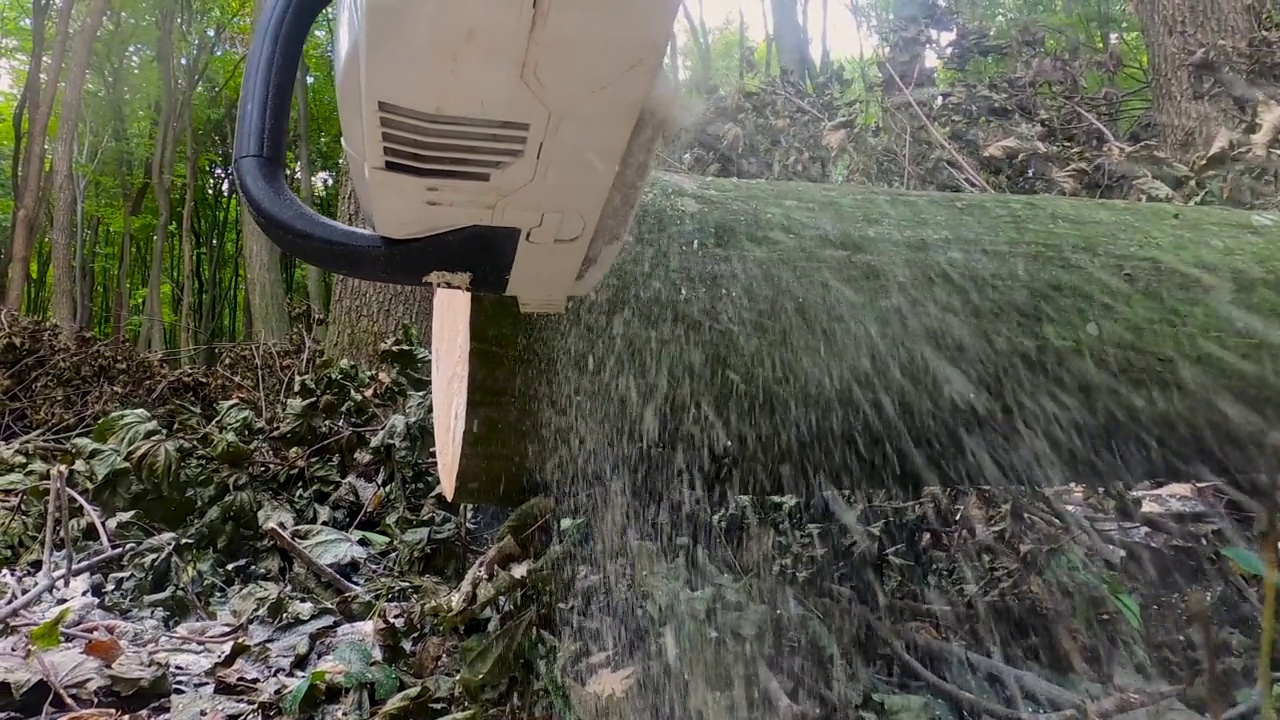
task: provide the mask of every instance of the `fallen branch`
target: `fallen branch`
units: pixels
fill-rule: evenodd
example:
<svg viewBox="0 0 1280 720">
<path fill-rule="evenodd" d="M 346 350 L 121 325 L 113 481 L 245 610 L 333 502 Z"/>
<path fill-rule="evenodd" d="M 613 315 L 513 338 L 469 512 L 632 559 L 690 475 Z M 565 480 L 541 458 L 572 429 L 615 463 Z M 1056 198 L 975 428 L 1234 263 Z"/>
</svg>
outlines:
<svg viewBox="0 0 1280 720">
<path fill-rule="evenodd" d="M 756 664 L 759 678 L 765 693 L 778 710 L 780 718 L 784 720 L 799 720 L 816 716 L 815 712 L 810 708 L 795 703 L 789 698 L 776 677 L 762 660 Z"/>
<path fill-rule="evenodd" d="M 368 596 L 367 591 L 355 584 L 347 580 L 315 558 L 302 547 L 279 524 L 273 523 L 264 527 L 265 531 L 276 544 L 318 576 L 345 595 Z"/>
<path fill-rule="evenodd" d="M 6 621 L 36 602 L 41 597 L 54 587 L 56 583 L 66 577 L 73 577 L 85 574 L 100 565 L 118 558 L 135 549 L 136 545 L 131 544 L 124 547 L 105 552 L 76 564 L 70 568 L 70 572 L 64 569 L 51 573 L 44 578 L 33 588 L 23 595 L 0 608 L 0 622 Z"/>
<path fill-rule="evenodd" d="M 1084 703 L 1083 698 L 1030 672 L 1014 668 L 1006 664 L 956 645 L 913 633 L 905 639 L 910 643 L 928 651 L 964 661 L 981 671 L 1005 678 L 1015 683 L 1024 690 L 1059 709 L 1076 709 Z"/>
</svg>

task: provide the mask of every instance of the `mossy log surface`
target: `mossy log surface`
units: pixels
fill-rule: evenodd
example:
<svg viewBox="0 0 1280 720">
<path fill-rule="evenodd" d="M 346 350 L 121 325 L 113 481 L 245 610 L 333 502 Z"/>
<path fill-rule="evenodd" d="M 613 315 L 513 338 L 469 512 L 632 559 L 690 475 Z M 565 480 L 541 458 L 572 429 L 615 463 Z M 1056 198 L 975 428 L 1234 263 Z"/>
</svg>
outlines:
<svg viewBox="0 0 1280 720">
<path fill-rule="evenodd" d="M 589 486 L 599 474 L 623 474 L 645 493 L 681 483 L 704 483 L 732 493 L 802 493 L 831 489 L 916 488 L 923 484 L 1037 484 L 1113 482 L 1190 472 L 1199 466 L 1217 473 L 1267 471 L 1268 439 L 1280 413 L 1280 380 L 1275 373 L 1280 324 L 1280 213 L 1023 196 L 900 192 L 843 186 L 733 181 L 660 175 L 652 180 L 633 229 L 633 240 L 594 296 L 574 301 L 564 316 L 519 316 L 509 298 L 473 297 L 466 430 L 458 473 L 458 500 L 513 503 L 532 485 Z"/>
</svg>

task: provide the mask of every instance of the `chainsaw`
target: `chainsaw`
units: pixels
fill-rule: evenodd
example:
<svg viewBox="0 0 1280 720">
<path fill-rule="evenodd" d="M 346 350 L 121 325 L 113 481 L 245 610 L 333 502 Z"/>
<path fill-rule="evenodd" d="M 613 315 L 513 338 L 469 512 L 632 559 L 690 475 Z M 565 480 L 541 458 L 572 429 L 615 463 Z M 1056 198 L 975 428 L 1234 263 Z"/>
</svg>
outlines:
<svg viewBox="0 0 1280 720">
<path fill-rule="evenodd" d="M 295 76 L 311 29 L 332 0 L 262 0 L 244 72 L 234 150 L 234 177 L 248 212 L 271 242 L 297 259 L 333 273 L 381 283 L 436 286 L 480 294 L 515 296 L 523 312 L 562 312 L 570 297 L 589 294 L 611 267 L 624 243 L 660 134 L 646 118 L 661 71 L 681 0 L 338 0 L 334 33 L 335 86 L 344 153 L 354 190 L 372 229 L 345 226 L 310 209 L 291 191 L 285 164 Z"/>
</svg>

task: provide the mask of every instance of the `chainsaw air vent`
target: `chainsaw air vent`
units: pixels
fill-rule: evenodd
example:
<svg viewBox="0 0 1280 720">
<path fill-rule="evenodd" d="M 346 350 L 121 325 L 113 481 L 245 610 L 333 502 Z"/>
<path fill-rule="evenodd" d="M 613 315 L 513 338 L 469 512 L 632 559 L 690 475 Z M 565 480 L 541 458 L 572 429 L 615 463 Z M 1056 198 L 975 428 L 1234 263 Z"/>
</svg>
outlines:
<svg viewBox="0 0 1280 720">
<path fill-rule="evenodd" d="M 493 173 L 508 166 L 525 155 L 530 127 L 527 123 L 435 114 L 423 112 L 380 101 L 378 105 L 384 166 L 388 171 L 432 179 L 479 182 L 489 182 Z"/>
</svg>

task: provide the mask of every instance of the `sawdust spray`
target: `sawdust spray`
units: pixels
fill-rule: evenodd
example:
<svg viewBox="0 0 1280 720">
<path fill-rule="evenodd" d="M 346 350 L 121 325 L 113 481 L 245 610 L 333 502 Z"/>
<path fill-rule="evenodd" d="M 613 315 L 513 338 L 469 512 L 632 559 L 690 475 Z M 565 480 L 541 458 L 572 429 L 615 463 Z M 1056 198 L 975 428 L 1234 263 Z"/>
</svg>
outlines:
<svg viewBox="0 0 1280 720">
<path fill-rule="evenodd" d="M 1030 712 L 1060 709 L 1064 696 L 1081 698 L 1124 673 L 1152 684 L 1171 671 L 1141 651 L 1148 623 L 1183 622 L 1177 593 L 1198 580 L 1170 579 L 1202 562 L 1152 564 L 1151 557 L 1081 521 L 1068 506 L 1073 482 L 1115 493 L 1115 514 L 1134 518 L 1124 492 L 1151 478 L 1199 479 L 1210 470 L 1265 464 L 1262 437 L 1240 416 L 1271 412 L 1214 384 L 1200 354 L 1157 353 L 1174 369 L 1152 384 L 1110 355 L 1079 349 L 1140 308 L 1103 261 L 1044 255 L 1031 265 L 1012 255 L 992 257 L 960 227 L 946 226 L 944 200 L 812 198 L 780 186 L 743 184 L 720 194 L 699 179 L 666 180 L 668 193 L 659 182 L 636 219 L 637 237 L 662 238 L 661 250 L 635 242 L 594 297 L 571 308 L 554 362 L 556 383 L 540 413 L 549 458 L 544 476 L 588 530 L 579 551 L 567 560 L 561 632 L 570 677 L 608 679 L 622 698 L 581 697 L 584 717 L 714 720 L 809 716 L 819 708 L 890 707 L 894 693 L 920 686 L 925 673 L 886 677 L 885 668 L 910 668 L 918 655 L 937 673 L 944 664 L 993 701 Z M 1006 674 L 984 680 L 958 652 L 926 645 L 939 632 L 981 642 L 990 654 L 1072 687 L 1034 692 Z M 829 221 L 876 214 L 873 242 L 902 250 L 865 250 Z M 1029 210 L 1026 217 L 974 219 L 1016 233 L 1038 225 L 1048 247 L 1064 232 Z M 1069 318 L 1045 308 L 1053 293 L 1081 311 Z M 1141 347 L 1146 340 L 1108 338 L 1114 346 Z M 1062 285 L 1073 272 L 1085 278 L 1079 288 Z M 958 495 L 943 487 L 993 487 Z M 1147 617 L 1133 616 L 1140 588 Z M 811 245 L 812 253 L 781 252 L 799 243 Z M 716 231 L 734 224 L 742 236 Z"/>
</svg>

